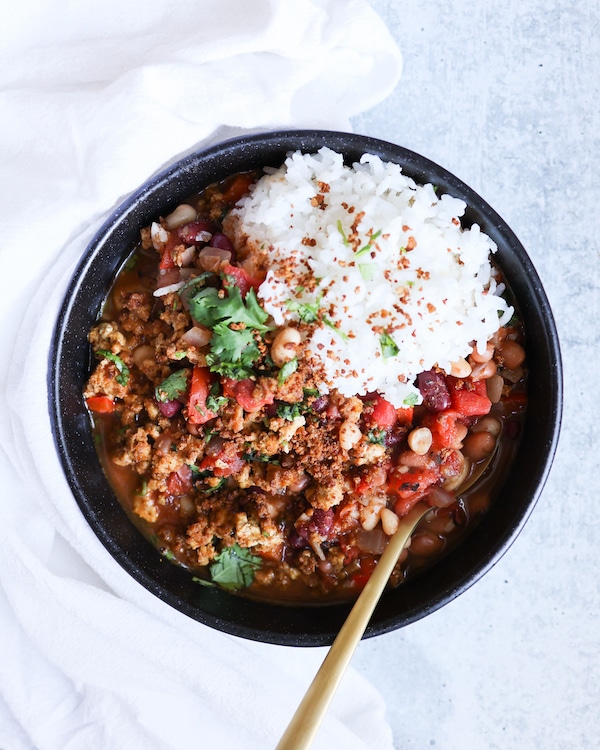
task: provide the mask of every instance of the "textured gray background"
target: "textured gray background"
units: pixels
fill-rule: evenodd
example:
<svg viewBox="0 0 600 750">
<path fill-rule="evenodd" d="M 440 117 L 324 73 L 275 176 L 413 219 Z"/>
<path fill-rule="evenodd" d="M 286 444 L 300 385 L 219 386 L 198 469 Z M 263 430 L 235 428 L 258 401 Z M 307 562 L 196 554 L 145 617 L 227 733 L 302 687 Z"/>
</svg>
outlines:
<svg viewBox="0 0 600 750">
<path fill-rule="evenodd" d="M 451 750 L 599 748 L 600 742 L 600 590 L 599 585 L 600 501 L 596 479 L 600 443 L 598 425 L 599 257 L 598 167 L 600 112 L 600 5 L 587 0 L 578 3 L 500 0 L 493 3 L 370 0 L 386 21 L 404 53 L 405 68 L 398 88 L 383 104 L 353 120 L 354 130 L 398 143 L 437 161 L 470 185 L 500 213 L 524 244 L 541 277 L 557 321 L 564 361 L 565 391 L 563 428 L 558 452 L 549 481 L 527 527 L 495 568 L 469 591 L 432 616 L 402 630 L 361 643 L 353 662 L 385 693 L 397 748 Z"/>
</svg>

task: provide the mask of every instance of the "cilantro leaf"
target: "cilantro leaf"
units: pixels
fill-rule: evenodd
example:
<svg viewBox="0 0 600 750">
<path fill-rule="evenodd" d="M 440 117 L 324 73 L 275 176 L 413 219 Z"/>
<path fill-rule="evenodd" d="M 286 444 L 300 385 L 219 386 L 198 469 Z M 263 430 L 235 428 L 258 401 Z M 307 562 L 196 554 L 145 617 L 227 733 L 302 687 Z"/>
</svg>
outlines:
<svg viewBox="0 0 600 750">
<path fill-rule="evenodd" d="M 157 401 L 162 402 L 172 401 L 178 399 L 185 394 L 187 390 L 190 373 L 190 369 L 182 369 L 174 372 L 159 384 L 155 389 L 155 396 Z"/>
<path fill-rule="evenodd" d="M 116 367 L 119 373 L 116 377 L 117 383 L 123 386 L 126 386 L 128 382 L 130 373 L 129 369 L 120 357 L 108 350 L 98 350 L 96 353 L 98 357 L 106 359 L 112 362 Z"/>
<path fill-rule="evenodd" d="M 220 387 L 218 382 L 214 382 L 210 388 L 209 394 L 206 400 L 206 406 L 209 411 L 216 413 L 229 402 L 229 399 L 219 393 Z"/>
<path fill-rule="evenodd" d="M 385 445 L 386 430 L 377 430 L 373 429 L 368 432 L 367 437 L 367 442 L 371 444 Z"/>
<path fill-rule="evenodd" d="M 207 362 L 211 370 L 227 377 L 242 379 L 253 375 L 252 367 L 261 355 L 253 332 L 265 333 L 273 328 L 266 324 L 269 315 L 263 310 L 258 302 L 254 289 L 250 289 L 243 300 L 238 286 L 230 285 L 226 295 L 212 287 L 202 289 L 189 299 L 190 314 L 197 322 L 212 329 L 213 334 L 210 341 L 210 352 L 207 356 Z"/>
<path fill-rule="evenodd" d="M 283 365 L 280 370 L 278 376 L 278 385 L 282 385 L 286 381 L 288 377 L 296 371 L 298 367 L 298 359 L 294 357 Z"/>
<path fill-rule="evenodd" d="M 297 312 L 299 317 L 303 322 L 308 323 L 317 322 L 319 318 L 320 304 L 322 297 L 322 293 L 314 303 L 301 303 L 296 300 L 286 300 L 285 304 L 290 312 Z"/>
<path fill-rule="evenodd" d="M 399 348 L 393 339 L 389 334 L 384 332 L 379 336 L 382 354 L 385 359 L 396 356 L 399 352 Z"/>
<path fill-rule="evenodd" d="M 292 421 L 298 417 L 301 416 L 304 410 L 303 405 L 299 403 L 295 403 L 291 404 L 287 403 L 280 403 L 277 407 L 277 416 L 288 421 Z"/>
<path fill-rule="evenodd" d="M 230 547 L 226 547 L 215 559 L 210 568 L 211 580 L 229 591 L 235 591 L 250 586 L 254 579 L 255 571 L 261 567 L 262 563 L 261 558 L 254 555 L 248 550 L 240 547 L 236 542 Z"/>
</svg>

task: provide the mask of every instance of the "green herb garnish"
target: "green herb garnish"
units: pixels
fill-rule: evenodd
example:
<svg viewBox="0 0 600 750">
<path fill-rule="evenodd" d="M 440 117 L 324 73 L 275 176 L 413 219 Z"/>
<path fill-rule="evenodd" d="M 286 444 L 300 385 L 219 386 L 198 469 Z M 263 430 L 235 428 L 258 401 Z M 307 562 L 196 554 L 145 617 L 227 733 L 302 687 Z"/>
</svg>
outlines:
<svg viewBox="0 0 600 750">
<path fill-rule="evenodd" d="M 369 431 L 366 437 L 368 443 L 372 444 L 385 445 L 386 430 L 376 430 L 374 429 Z"/>
<path fill-rule="evenodd" d="M 236 379 L 242 379 L 253 375 L 252 367 L 261 355 L 255 336 L 256 331 L 261 334 L 274 329 L 266 323 L 268 315 L 259 305 L 254 289 L 250 289 L 243 300 L 239 287 L 233 285 L 228 287 L 226 296 L 221 297 L 218 290 L 212 287 L 202 289 L 189 300 L 190 312 L 195 321 L 211 329 L 213 333 L 210 342 L 210 352 L 207 356 L 207 363 L 212 371 Z"/>
<path fill-rule="evenodd" d="M 290 404 L 286 403 L 280 403 L 277 407 L 277 416 L 288 421 L 292 421 L 301 416 L 306 407 L 299 403 Z"/>
<path fill-rule="evenodd" d="M 228 591 L 236 591 L 250 586 L 253 581 L 256 570 L 260 569 L 262 562 L 261 558 L 252 554 L 249 550 L 242 548 L 236 543 L 229 547 L 225 548 L 215 559 L 210 568 L 212 581 Z"/>
<path fill-rule="evenodd" d="M 225 396 L 219 394 L 220 387 L 218 382 L 214 382 L 211 386 L 206 402 L 207 409 L 215 414 L 219 412 L 221 408 L 227 404 L 230 400 Z"/>
<path fill-rule="evenodd" d="M 387 333 L 383 332 L 380 336 L 380 343 L 382 354 L 385 359 L 390 358 L 395 356 L 399 353 L 399 349 L 392 337 Z"/>
<path fill-rule="evenodd" d="M 358 258 L 362 256 L 371 250 L 375 242 L 379 237 L 382 233 L 382 228 L 370 236 L 368 243 L 361 248 L 355 252 L 354 256 Z"/>
<path fill-rule="evenodd" d="M 375 273 L 375 268 L 373 263 L 364 263 L 362 264 L 358 264 L 359 271 L 364 281 L 368 282 L 372 281 Z"/>
<path fill-rule="evenodd" d="M 182 369 L 174 372 L 159 384 L 155 389 L 155 396 L 158 402 L 163 402 L 172 401 L 178 399 L 185 394 L 187 390 L 190 373 L 190 369 Z"/>
<path fill-rule="evenodd" d="M 108 350 L 98 350 L 96 353 L 98 357 L 107 359 L 115 365 L 119 373 L 116 377 L 117 383 L 123 386 L 126 386 L 128 382 L 130 373 L 129 369 L 120 357 Z"/>
<path fill-rule="evenodd" d="M 408 407 L 415 406 L 418 402 L 419 398 L 417 394 L 416 393 L 412 393 L 407 396 L 407 397 L 403 399 L 403 405 Z"/>
<path fill-rule="evenodd" d="M 278 376 L 278 385 L 280 386 L 286 381 L 288 377 L 296 371 L 298 367 L 298 359 L 294 357 L 283 365 L 280 370 Z"/>
<path fill-rule="evenodd" d="M 313 323 L 319 321 L 320 304 L 323 296 L 321 293 L 314 303 L 301 303 L 296 300 L 286 300 L 285 304 L 290 312 L 296 312 L 301 320 L 306 323 Z"/>
</svg>

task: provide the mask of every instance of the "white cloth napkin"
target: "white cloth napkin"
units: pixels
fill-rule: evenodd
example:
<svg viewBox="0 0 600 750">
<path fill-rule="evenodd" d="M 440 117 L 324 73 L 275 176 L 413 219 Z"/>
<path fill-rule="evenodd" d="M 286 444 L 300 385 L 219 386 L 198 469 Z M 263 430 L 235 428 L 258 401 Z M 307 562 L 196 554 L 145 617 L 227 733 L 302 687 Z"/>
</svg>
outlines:
<svg viewBox="0 0 600 750">
<path fill-rule="evenodd" d="M 26 0 L 5 10 L 0 32 L 0 324 L 0 746 L 1 750 L 157 749 L 182 747 L 273 748 L 325 654 L 325 649 L 293 649 L 246 641 L 214 631 L 172 610 L 133 581 L 111 558 L 81 516 L 58 463 L 50 431 L 46 392 L 47 360 L 53 325 L 69 279 L 85 247 L 109 210 L 153 173 L 187 150 L 242 132 L 287 127 L 349 128 L 349 118 L 382 100 L 396 84 L 401 70 L 400 52 L 379 18 L 363 0 L 174 0 L 64 3 L 60 0 Z M 383 703 L 375 688 L 350 667 L 315 742 L 315 748 L 390 748 L 392 743 Z"/>
</svg>

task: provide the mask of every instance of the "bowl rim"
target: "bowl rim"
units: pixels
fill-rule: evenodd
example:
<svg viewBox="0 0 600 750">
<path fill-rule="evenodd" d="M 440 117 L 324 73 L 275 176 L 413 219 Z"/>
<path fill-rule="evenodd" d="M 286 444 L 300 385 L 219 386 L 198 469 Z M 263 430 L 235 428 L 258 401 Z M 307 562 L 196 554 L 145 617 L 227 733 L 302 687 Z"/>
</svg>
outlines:
<svg viewBox="0 0 600 750">
<path fill-rule="evenodd" d="M 498 245 L 498 261 L 519 302 L 528 331 L 535 320 L 536 338 L 527 333 L 528 353 L 534 349 L 547 364 L 547 372 L 535 372 L 536 389 L 530 395 L 539 406 L 534 420 L 527 415 L 522 443 L 542 431 L 545 440 L 526 447 L 533 473 L 523 464 L 518 483 L 513 472 L 502 489 L 510 510 L 500 530 L 493 528 L 499 497 L 473 533 L 445 558 L 446 563 L 420 575 L 384 595 L 363 637 L 368 638 L 406 626 L 436 611 L 470 588 L 502 558 L 529 519 L 546 483 L 557 447 L 561 427 L 563 383 L 561 352 L 555 320 L 540 279 L 528 255 L 512 230 L 488 203 L 452 173 L 425 157 L 401 146 L 372 137 L 336 130 L 273 130 L 231 138 L 187 154 L 148 179 L 117 206 L 99 228 L 85 250 L 70 281 L 55 324 L 48 360 L 48 402 L 51 425 L 58 456 L 72 493 L 88 524 L 117 563 L 145 588 L 177 610 L 202 623 L 236 636 L 280 645 L 311 646 L 330 645 L 351 607 L 350 603 L 314 607 L 308 631 L 296 625 L 301 616 L 305 621 L 312 608 L 262 603 L 198 585 L 190 592 L 189 572 L 165 562 L 136 529 L 144 548 L 118 525 L 124 519 L 132 526 L 110 488 L 93 485 L 81 475 L 90 459 L 91 430 L 81 395 L 78 403 L 75 390 L 90 362 L 77 362 L 78 370 L 73 372 L 73 358 L 81 357 L 83 325 L 76 326 L 77 315 L 89 321 L 96 305 L 93 323 L 99 311 L 99 275 L 111 274 L 103 293 L 134 245 L 123 245 L 133 234 L 127 222 L 137 223 L 141 216 L 155 216 L 194 191 L 188 189 L 198 170 L 213 171 L 217 180 L 235 172 L 235 166 L 263 156 L 262 167 L 277 156 L 280 164 L 288 150 L 316 151 L 320 144 L 342 152 L 353 162 L 358 154 L 368 152 L 398 163 L 417 182 L 432 182 L 467 203 L 466 221 L 477 221 Z M 432 594 L 427 597 L 414 590 L 419 581 L 432 587 Z M 113 256 L 113 246 L 121 247 L 120 259 Z M 83 303 L 91 289 L 94 303 Z M 89 496 L 93 486 L 99 494 L 95 500 Z M 198 189 L 212 182 L 206 176 Z M 510 492 L 522 501 L 510 500 Z M 153 552 L 157 559 L 145 559 Z M 96 483 L 98 467 L 93 467 Z"/>
</svg>

